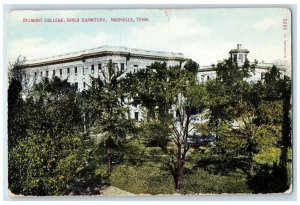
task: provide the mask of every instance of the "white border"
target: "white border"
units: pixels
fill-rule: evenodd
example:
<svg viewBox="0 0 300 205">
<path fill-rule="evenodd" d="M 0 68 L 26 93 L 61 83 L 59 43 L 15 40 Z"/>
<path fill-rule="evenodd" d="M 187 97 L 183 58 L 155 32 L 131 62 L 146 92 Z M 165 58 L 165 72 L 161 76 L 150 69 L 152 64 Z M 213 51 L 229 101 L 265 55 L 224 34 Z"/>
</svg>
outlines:
<svg viewBox="0 0 300 205">
<path fill-rule="evenodd" d="M 293 56 L 293 124 L 294 144 L 294 156 L 298 155 L 297 147 L 299 147 L 299 140 L 296 139 L 298 134 L 297 125 L 298 110 L 296 106 L 299 101 L 299 96 L 296 91 L 299 90 L 299 83 L 296 82 L 299 78 L 299 72 L 297 72 L 297 62 L 299 55 L 296 48 L 300 46 L 296 36 L 298 29 L 294 30 L 296 27 L 295 22 L 300 22 L 298 13 L 299 9 L 298 1 L 294 0 L 274 0 L 261 6 L 262 1 L 247 1 L 242 4 L 239 0 L 228 1 L 225 2 L 221 0 L 202 1 L 200 6 L 196 0 L 185 0 L 183 5 L 181 0 L 166 0 L 162 2 L 161 0 L 146 0 L 142 1 L 136 0 L 129 0 L 125 3 L 121 0 L 114 0 L 103 2 L 107 4 L 98 4 L 97 0 L 85 0 L 84 2 L 72 0 L 52 0 L 52 2 L 36 0 L 3 0 L 0 11 L 2 17 L 4 12 L 8 12 L 3 9 L 4 4 L 14 4 L 10 7 L 24 9 L 37 8 L 44 9 L 75 8 L 148 8 L 170 7 L 174 8 L 209 7 L 277 7 L 283 6 L 275 4 L 294 4 L 292 12 L 293 24 L 293 43 L 292 41 Z M 1 94 L 1 104 L 0 113 L 3 113 L 0 124 L 3 136 L 2 140 L 0 140 L 0 145 L 3 149 L 0 153 L 0 157 L 5 163 L 0 171 L 0 193 L 4 200 L 12 200 L 10 201 L 4 201 L 4 204 L 20 203 L 25 204 L 40 204 L 40 201 L 46 200 L 49 202 L 42 202 L 48 204 L 58 200 L 62 203 L 72 200 L 71 203 L 82 204 L 82 201 L 88 201 L 91 203 L 98 203 L 99 199 L 101 204 L 105 201 L 110 200 L 109 204 L 118 204 L 126 199 L 125 203 L 131 204 L 140 203 L 150 204 L 165 203 L 168 201 L 173 204 L 182 204 L 183 200 L 192 204 L 205 202 L 210 204 L 219 201 L 225 201 L 225 204 L 240 203 L 238 201 L 242 200 L 242 203 L 257 203 L 257 200 L 268 201 L 272 201 L 272 204 L 282 203 L 281 200 L 294 200 L 289 202 L 289 204 L 295 204 L 299 195 L 299 190 L 297 186 L 298 179 L 294 178 L 295 181 L 293 193 L 292 195 L 232 195 L 222 195 L 191 197 L 149 197 L 133 197 L 129 198 L 111 197 L 97 197 L 93 199 L 93 197 L 77 197 L 73 199 L 81 201 L 74 201 L 68 197 L 67 198 L 55 197 L 36 197 L 28 198 L 24 201 L 17 201 L 8 198 L 7 191 L 4 187 L 6 186 L 5 182 L 7 177 L 6 170 L 7 160 L 5 161 L 7 152 L 4 138 L 7 130 L 7 119 L 6 92 L 7 88 L 6 53 L 6 38 L 5 34 L 7 30 L 5 26 L 5 18 L 0 24 L 5 32 L 1 32 L 1 48 L 3 55 L 0 56 L 0 62 L 3 62 L 0 86 Z M 299 165 L 299 158 L 297 158 L 293 165 Z M 299 168 L 296 176 L 299 176 Z M 276 202 L 273 200 L 280 200 L 281 202 Z M 65 5 L 69 3 L 73 3 L 70 5 Z M 29 5 L 31 4 L 40 4 L 38 5 Z M 55 5 L 48 3 L 55 3 Z M 213 200 L 209 202 L 206 200 Z M 91 200 L 98 200 L 96 201 L 90 201 Z M 202 202 L 194 201 L 198 200 Z"/>
</svg>

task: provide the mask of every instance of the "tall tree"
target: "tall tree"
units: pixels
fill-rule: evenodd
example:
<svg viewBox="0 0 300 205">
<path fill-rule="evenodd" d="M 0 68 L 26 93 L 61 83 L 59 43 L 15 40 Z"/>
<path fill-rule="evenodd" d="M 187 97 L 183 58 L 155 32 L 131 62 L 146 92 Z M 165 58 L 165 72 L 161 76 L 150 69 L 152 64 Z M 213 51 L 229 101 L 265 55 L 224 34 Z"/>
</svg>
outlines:
<svg viewBox="0 0 300 205">
<path fill-rule="evenodd" d="M 292 86 L 291 81 L 289 77 L 285 75 L 282 77 L 279 69 L 274 65 L 270 71 L 270 72 L 266 73 L 265 78 L 265 94 L 264 98 L 269 101 L 278 101 L 278 100 L 282 102 L 282 115 L 281 138 L 280 142 L 281 152 L 280 161 L 279 165 L 282 171 L 282 178 L 283 176 L 282 184 L 282 188 L 283 186 L 285 191 L 289 187 L 288 180 L 288 149 L 292 147 L 291 138 L 291 119 L 290 115 L 291 107 L 291 98 Z"/>
<path fill-rule="evenodd" d="M 224 140 L 228 141 L 228 138 L 233 138 L 228 142 L 232 143 L 233 141 L 237 142 L 234 152 L 239 151 L 245 150 L 248 156 L 248 173 L 250 177 L 254 177 L 254 155 L 257 151 L 257 149 L 254 135 L 255 127 L 256 109 L 259 103 L 260 97 L 256 94 L 257 90 L 253 87 L 253 83 L 247 80 L 251 76 L 251 72 L 255 70 L 256 63 L 251 65 L 247 60 L 243 66 L 238 66 L 237 62 L 231 58 L 217 64 L 217 76 L 215 80 L 208 82 L 207 89 L 210 96 L 210 101 L 209 105 L 210 109 L 210 122 L 215 128 L 217 136 L 217 142 L 223 156 L 228 150 L 218 142 L 225 142 Z M 219 135 L 219 130 L 220 122 L 224 122 L 227 123 L 227 131 L 223 132 L 221 138 Z M 238 137 L 238 141 L 233 139 Z M 238 144 L 242 144 L 239 147 Z"/>
<path fill-rule="evenodd" d="M 45 78 L 33 87 L 29 95 L 24 98 L 22 104 L 23 112 L 19 112 L 18 116 L 20 121 L 26 124 L 25 128 L 14 131 L 15 133 L 22 132 L 23 138 L 19 137 L 14 142 L 14 146 L 9 150 L 8 157 L 8 176 L 9 187 L 15 194 L 36 195 L 59 195 L 67 193 L 67 186 L 72 186 L 76 181 L 82 177 L 81 173 L 86 167 L 86 152 L 84 148 L 84 142 L 80 132 L 81 117 L 78 106 L 76 103 L 76 91 L 75 87 L 68 83 L 57 78 L 50 80 Z"/>
<path fill-rule="evenodd" d="M 187 154 L 190 148 L 188 141 L 188 136 L 193 127 L 193 115 L 203 111 L 205 99 L 205 92 L 203 86 L 198 84 L 196 80 L 195 71 L 198 67 L 197 63 L 189 62 L 189 69 L 182 69 L 179 67 L 169 67 L 164 63 L 154 63 L 148 68 L 133 75 L 129 74 L 127 77 L 129 88 L 128 92 L 131 94 L 134 103 L 140 104 L 146 107 L 151 116 L 148 116 L 148 123 L 145 123 L 144 129 L 152 143 L 160 147 L 166 158 L 161 159 L 171 173 L 173 177 L 176 191 L 180 191 L 184 174 L 184 170 Z M 154 138 L 156 138 L 156 143 Z"/>
<path fill-rule="evenodd" d="M 24 69 L 23 65 L 26 59 L 19 57 L 14 63 L 10 65 L 9 76 L 8 96 L 8 147 L 11 148 L 14 146 L 19 138 L 25 138 L 26 134 L 27 121 L 25 120 L 26 116 L 26 109 L 24 108 L 25 104 L 23 97 L 22 74 Z"/>
<path fill-rule="evenodd" d="M 133 121 L 128 117 L 128 107 L 124 103 L 123 99 L 125 94 L 121 85 L 120 80 L 121 73 L 117 72 L 117 70 L 111 59 L 107 65 L 107 69 L 102 71 L 102 75 L 97 78 L 92 78 L 92 84 L 91 88 L 87 92 L 87 101 L 89 113 L 92 119 L 94 127 L 91 131 L 91 135 L 95 135 L 100 145 L 104 145 L 104 149 L 106 150 L 107 174 L 110 175 L 112 171 L 112 165 L 114 154 L 114 150 L 120 146 L 126 141 L 126 137 L 130 134 L 134 127 Z"/>
</svg>

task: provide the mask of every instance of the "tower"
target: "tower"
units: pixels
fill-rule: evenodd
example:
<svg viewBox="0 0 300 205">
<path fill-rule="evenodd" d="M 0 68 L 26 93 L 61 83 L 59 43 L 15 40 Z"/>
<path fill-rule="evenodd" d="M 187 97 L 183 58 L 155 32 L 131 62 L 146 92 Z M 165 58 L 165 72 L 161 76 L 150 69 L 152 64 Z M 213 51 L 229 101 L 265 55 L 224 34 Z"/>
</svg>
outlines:
<svg viewBox="0 0 300 205">
<path fill-rule="evenodd" d="M 239 66 L 244 64 L 247 58 L 247 53 L 248 55 L 249 51 L 248 49 L 242 49 L 242 44 L 237 44 L 237 48 L 235 49 L 231 49 L 229 53 L 232 59 L 236 60 Z"/>
</svg>

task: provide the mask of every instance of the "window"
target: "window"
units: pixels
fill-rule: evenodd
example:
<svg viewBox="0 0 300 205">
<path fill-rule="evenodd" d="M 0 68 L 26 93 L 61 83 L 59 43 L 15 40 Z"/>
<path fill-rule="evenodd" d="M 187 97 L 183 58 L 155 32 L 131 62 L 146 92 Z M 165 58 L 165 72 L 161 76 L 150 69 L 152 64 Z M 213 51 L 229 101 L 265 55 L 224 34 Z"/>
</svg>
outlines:
<svg viewBox="0 0 300 205">
<path fill-rule="evenodd" d="M 207 80 L 210 80 L 210 76 L 207 76 Z"/>
<path fill-rule="evenodd" d="M 135 120 L 137 120 L 138 122 L 139 118 L 139 112 L 135 112 Z"/>
<path fill-rule="evenodd" d="M 76 77 L 77 75 L 77 67 L 74 67 L 74 71 Z"/>
<path fill-rule="evenodd" d="M 70 68 L 67 68 L 67 76 L 71 75 L 70 74 Z"/>
<path fill-rule="evenodd" d="M 94 74 L 94 65 L 91 65 L 91 74 Z"/>
<path fill-rule="evenodd" d="M 100 73 L 102 68 L 102 65 L 100 64 L 98 64 L 98 73 Z"/>
<path fill-rule="evenodd" d="M 138 70 L 138 65 L 134 65 L 134 69 L 133 71 L 135 74 Z"/>
<path fill-rule="evenodd" d="M 232 55 L 234 56 L 234 59 L 236 62 L 237 58 L 237 54 Z"/>
<path fill-rule="evenodd" d="M 34 72 L 34 77 L 37 78 L 37 72 Z"/>
<path fill-rule="evenodd" d="M 40 72 L 40 76 L 42 77 L 43 76 L 43 72 Z"/>
<path fill-rule="evenodd" d="M 261 75 L 261 80 L 264 80 L 265 78 L 265 74 L 267 73 L 262 72 Z"/>
<path fill-rule="evenodd" d="M 124 63 L 121 63 L 121 72 L 123 72 L 125 68 Z"/>
<path fill-rule="evenodd" d="M 201 76 L 201 82 L 205 83 L 204 82 L 204 77 L 206 76 L 202 75 Z"/>
<path fill-rule="evenodd" d="M 239 61 L 243 61 L 243 54 L 239 54 L 238 57 Z"/>
<path fill-rule="evenodd" d="M 62 69 L 60 69 L 60 77 L 62 77 Z"/>
<path fill-rule="evenodd" d="M 52 75 L 54 78 L 55 74 L 55 70 L 53 70 Z"/>
<path fill-rule="evenodd" d="M 85 75 L 85 68 L 83 66 L 83 75 Z"/>
<path fill-rule="evenodd" d="M 113 68 L 118 72 L 119 72 L 119 68 L 117 63 L 113 63 Z"/>
<path fill-rule="evenodd" d="M 78 90 L 78 83 L 76 81 L 75 86 L 76 90 Z"/>
<path fill-rule="evenodd" d="M 84 83 L 83 81 L 83 89 L 85 89 L 86 85 L 85 81 Z"/>
<path fill-rule="evenodd" d="M 46 77 L 48 77 L 49 73 L 47 69 L 46 73 Z"/>
</svg>

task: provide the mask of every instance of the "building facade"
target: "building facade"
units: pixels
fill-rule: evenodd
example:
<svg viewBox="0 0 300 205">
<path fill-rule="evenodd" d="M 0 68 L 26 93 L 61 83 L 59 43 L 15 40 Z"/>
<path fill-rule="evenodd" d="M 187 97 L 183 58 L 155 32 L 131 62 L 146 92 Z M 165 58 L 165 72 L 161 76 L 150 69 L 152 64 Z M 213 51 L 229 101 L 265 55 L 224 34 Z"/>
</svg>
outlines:
<svg viewBox="0 0 300 205">
<path fill-rule="evenodd" d="M 258 62 L 256 67 L 254 71 L 251 75 L 247 80 L 248 81 L 254 81 L 263 80 L 264 78 L 265 73 L 266 73 L 271 70 L 271 69 L 274 64 L 272 63 L 266 63 L 263 61 L 259 62 Z M 229 56 L 233 59 L 237 61 L 238 66 L 242 66 L 248 58 L 247 57 L 250 52 L 248 49 L 244 49 L 242 48 L 242 44 L 237 44 L 237 48 L 235 49 L 231 49 L 229 52 Z M 207 66 L 201 66 L 197 75 L 199 82 L 203 83 L 210 79 L 211 79 L 215 78 L 217 74 L 216 71 L 216 66 L 214 65 L 211 65 Z M 282 64 L 276 64 L 277 68 L 279 68 L 280 71 L 282 75 L 286 75 L 286 66 Z"/>
<path fill-rule="evenodd" d="M 116 71 L 123 73 L 124 75 L 129 72 L 135 73 L 137 71 L 145 68 L 156 62 L 164 62 L 169 66 L 179 66 L 183 68 L 186 61 L 187 60 L 182 53 L 168 52 L 162 52 L 158 51 L 137 49 L 124 47 L 108 46 L 103 46 L 97 48 L 84 50 L 82 51 L 35 60 L 26 62 L 23 77 L 26 82 L 27 86 L 30 87 L 34 84 L 39 82 L 42 78 L 46 77 L 51 78 L 56 76 L 62 79 L 66 79 L 71 83 L 76 85 L 79 91 L 87 89 L 91 84 L 91 77 L 97 77 L 107 70 L 107 65 L 111 59 Z M 216 77 L 216 68 L 213 64 L 209 66 L 201 66 L 197 75 L 199 82 L 203 83 Z M 242 66 L 247 59 L 247 55 L 250 53 L 247 49 L 243 49 L 241 44 L 237 44 L 237 48 L 229 50 L 229 55 L 236 60 L 239 66 Z M 260 62 L 248 80 L 251 81 L 255 81 L 262 80 L 265 73 L 269 71 L 272 68 L 273 64 Z M 142 113 L 144 108 L 137 106 L 138 107 L 130 106 L 130 117 L 139 120 L 143 119 Z M 285 67 L 282 65 L 277 65 L 283 75 L 285 73 Z"/>
<path fill-rule="evenodd" d="M 51 78 L 56 76 L 62 79 L 66 79 L 71 83 L 76 85 L 79 91 L 86 89 L 90 86 L 91 82 L 90 76 L 95 77 L 101 76 L 107 69 L 107 65 L 111 59 L 117 72 L 121 72 L 125 74 L 128 72 L 134 73 L 149 66 L 155 62 L 164 62 L 169 66 L 179 66 L 183 67 L 186 60 L 183 54 L 171 52 L 164 52 L 149 50 L 136 49 L 124 47 L 106 46 L 76 52 L 26 62 L 23 77 L 26 82 L 28 87 L 30 87 L 34 84 L 39 82 L 42 78 L 46 77 Z M 142 108 L 130 106 L 130 117 L 139 120 L 143 119 L 141 114 Z"/>
<path fill-rule="evenodd" d="M 107 69 L 107 64 L 111 59 L 117 70 L 125 73 L 128 72 L 136 72 L 137 70 L 145 68 L 155 62 L 166 62 L 168 66 L 183 66 L 185 59 L 182 53 L 165 52 L 146 50 L 128 48 L 124 47 L 104 46 L 100 47 L 62 55 L 30 61 L 25 64 L 24 78 L 28 80 L 30 85 L 39 82 L 44 77 L 50 77 L 57 76 L 63 79 L 67 79 L 69 82 L 77 85 L 79 90 L 87 89 L 87 86 L 90 85 L 90 76 L 96 77 L 101 74 L 103 70 Z"/>
</svg>

